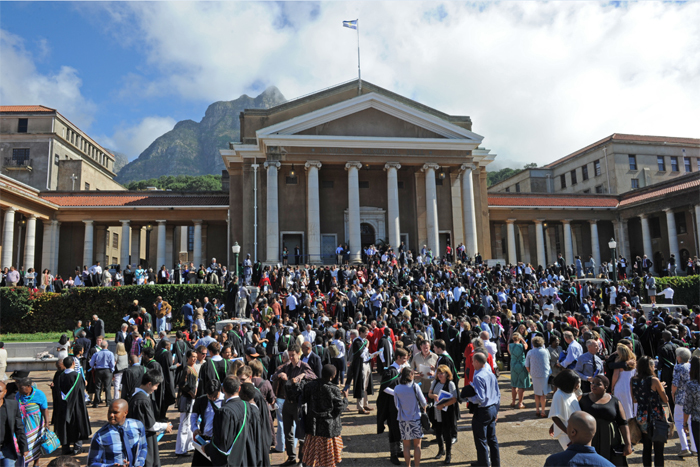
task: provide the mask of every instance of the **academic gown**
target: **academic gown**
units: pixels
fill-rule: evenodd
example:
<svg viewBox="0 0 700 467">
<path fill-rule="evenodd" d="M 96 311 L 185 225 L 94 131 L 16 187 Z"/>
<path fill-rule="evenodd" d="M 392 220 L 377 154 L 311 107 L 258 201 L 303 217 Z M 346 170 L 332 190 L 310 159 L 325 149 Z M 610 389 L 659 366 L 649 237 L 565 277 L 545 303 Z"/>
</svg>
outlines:
<svg viewBox="0 0 700 467">
<path fill-rule="evenodd" d="M 183 340 L 177 340 L 173 345 L 172 351 L 173 355 L 173 365 L 178 363 L 181 365 L 175 370 L 174 377 L 174 381 L 178 382 L 181 378 L 183 372 L 186 368 L 187 364 L 186 358 L 186 354 L 189 349 L 189 346 L 187 342 Z"/>
<path fill-rule="evenodd" d="M 216 366 L 212 364 L 211 358 L 207 357 L 202 364 L 200 368 L 198 378 L 197 397 L 199 397 L 206 394 L 205 389 L 208 381 L 212 379 L 218 379 L 217 376 Z"/>
<path fill-rule="evenodd" d="M 54 373 L 53 379 L 53 387 L 51 388 L 52 396 L 52 401 L 54 401 L 54 410 L 52 411 L 52 415 L 50 423 L 51 425 L 55 424 L 57 408 L 60 401 L 61 401 L 60 390 L 60 385 L 59 380 L 61 375 L 63 374 L 64 370 L 59 370 Z"/>
<path fill-rule="evenodd" d="M 152 402 L 153 406 L 153 411 L 155 416 L 159 416 L 164 399 L 165 392 L 163 388 L 164 384 L 161 384 L 151 395 Z M 149 370 L 156 369 L 160 372 L 161 376 L 165 377 L 163 370 L 160 364 L 154 359 L 146 363 L 145 367 Z"/>
<path fill-rule="evenodd" d="M 248 403 L 248 409 L 249 411 L 245 429 L 249 432 L 246 445 L 246 466 L 266 467 L 270 467 L 269 454 L 269 448 L 266 443 L 267 439 L 261 424 L 262 414 L 258 406 Z"/>
<path fill-rule="evenodd" d="M 228 333 L 228 338 L 232 343 L 232 347 L 236 352 L 239 358 L 244 356 L 245 350 L 240 335 L 236 331 L 232 331 Z"/>
<path fill-rule="evenodd" d="M 351 346 L 351 354 L 353 358 L 350 369 L 350 376 L 354 384 L 353 389 L 353 396 L 355 399 L 359 399 L 363 398 L 364 376 L 362 369 L 363 363 L 361 358 L 363 349 L 361 349 L 363 343 L 363 339 L 355 339 Z M 373 392 L 372 381 L 367 386 L 367 395 L 372 395 Z M 367 345 L 366 340 L 363 345 Z"/>
<path fill-rule="evenodd" d="M 136 388 L 140 387 L 142 378 L 146 371 L 146 368 L 140 365 L 133 365 L 124 370 L 122 374 L 122 381 L 121 398 L 129 402 Z"/>
<path fill-rule="evenodd" d="M 172 354 L 167 350 L 163 348 L 156 352 L 156 360 L 160 365 L 163 371 L 164 377 L 164 382 L 157 388 L 162 391 L 162 402 L 160 408 L 160 412 L 156 416 L 160 419 L 166 418 L 168 408 L 177 401 L 175 381 L 174 377 L 175 369 L 172 359 Z"/>
<path fill-rule="evenodd" d="M 377 359 L 378 367 L 380 373 L 390 366 L 393 360 L 391 357 L 393 353 L 392 350 L 392 345 L 389 338 L 383 336 L 380 340 L 378 346 L 378 350 L 381 350 L 384 358 L 383 363 L 380 357 Z"/>
<path fill-rule="evenodd" d="M 212 443 L 207 444 L 205 453 L 211 458 L 213 466 L 240 467 L 246 467 L 250 465 L 257 465 L 256 458 L 257 450 L 250 448 L 248 437 L 252 438 L 250 425 L 253 414 L 250 405 L 238 398 L 232 398 L 222 404 L 221 408 L 214 413 L 213 426 L 218 428 L 213 431 Z"/>
<path fill-rule="evenodd" d="M 131 399 L 129 403 L 129 409 L 127 417 L 142 422 L 146 430 L 147 452 L 146 462 L 144 467 L 161 467 L 158 445 L 157 432 L 147 431 L 154 426 L 156 422 L 155 414 L 153 408 L 153 404 L 150 397 L 142 391 L 138 391 Z"/>
<path fill-rule="evenodd" d="M 456 413 L 455 415 L 456 419 L 460 419 L 461 417 L 460 409 L 459 404 L 460 400 L 459 389 L 459 384 L 460 380 L 456 365 L 451 355 L 444 353 L 440 355 L 436 364 L 436 368 L 442 365 L 446 365 L 450 370 L 453 376 L 452 380 L 458 390 L 458 403 L 453 404 Z M 456 436 L 456 430 L 453 434 L 453 437 Z"/>
<path fill-rule="evenodd" d="M 393 390 L 398 384 L 399 380 L 400 371 L 396 366 L 392 364 L 383 373 L 377 400 L 377 434 L 383 434 L 385 427 L 385 422 L 388 426 L 389 430 L 389 442 L 392 443 L 401 441 L 398 419 L 398 413 L 393 396 L 384 392 L 384 389 L 389 388 Z"/>
<path fill-rule="evenodd" d="M 263 396 L 258 389 L 255 393 L 253 400 L 256 406 L 255 408 L 259 421 L 259 433 L 256 438 L 256 444 L 262 447 L 258 452 L 259 461 L 259 465 L 266 467 L 270 467 L 269 451 L 269 447 L 272 446 L 274 435 L 271 417 L 269 407 Z"/>
<path fill-rule="evenodd" d="M 80 374 L 74 371 L 69 373 L 63 373 L 59 376 L 58 381 L 59 393 L 58 398 L 54 403 L 54 413 L 55 431 L 62 445 L 67 446 L 81 440 L 87 440 L 92 434 L 88 412 L 85 402 L 85 387 L 84 380 Z M 64 400 L 60 393 L 69 396 Z"/>
</svg>

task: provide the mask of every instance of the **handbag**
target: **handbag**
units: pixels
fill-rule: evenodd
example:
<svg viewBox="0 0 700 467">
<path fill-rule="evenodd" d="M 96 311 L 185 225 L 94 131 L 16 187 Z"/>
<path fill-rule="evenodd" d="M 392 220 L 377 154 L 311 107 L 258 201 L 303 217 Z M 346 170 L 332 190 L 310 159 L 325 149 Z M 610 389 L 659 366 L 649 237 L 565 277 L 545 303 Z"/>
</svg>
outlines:
<svg viewBox="0 0 700 467">
<path fill-rule="evenodd" d="M 633 418 L 628 420 L 628 427 L 630 434 L 630 440 L 632 445 L 635 445 L 641 442 L 642 437 L 642 433 L 639 425 L 636 419 L 637 418 Z"/>
<path fill-rule="evenodd" d="M 669 422 L 665 419 L 654 419 L 653 421 L 652 442 L 656 443 L 658 442 L 667 443 L 669 436 Z"/>
<path fill-rule="evenodd" d="M 42 455 L 47 456 L 54 452 L 60 445 L 60 442 L 57 436 L 54 432 L 49 430 L 45 430 L 41 440 L 40 450 L 41 448 Z"/>
<path fill-rule="evenodd" d="M 417 395 L 415 387 L 415 383 L 414 382 L 413 387 L 414 395 L 419 406 L 421 415 L 420 416 L 420 422 L 423 429 L 426 433 L 430 428 L 430 421 L 428 415 L 423 407 L 420 406 L 420 402 Z"/>
</svg>

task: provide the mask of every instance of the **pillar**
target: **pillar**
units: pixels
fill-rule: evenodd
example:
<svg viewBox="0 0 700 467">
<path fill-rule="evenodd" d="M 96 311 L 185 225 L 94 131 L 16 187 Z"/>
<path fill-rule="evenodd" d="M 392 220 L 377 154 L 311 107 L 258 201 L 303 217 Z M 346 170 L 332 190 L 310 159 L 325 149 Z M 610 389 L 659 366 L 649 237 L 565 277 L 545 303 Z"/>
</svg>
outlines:
<svg viewBox="0 0 700 467">
<path fill-rule="evenodd" d="M 131 230 L 131 243 L 130 241 L 131 251 L 130 264 L 136 267 L 140 264 L 141 234 L 142 227 L 138 226 L 139 227 L 132 227 Z"/>
<path fill-rule="evenodd" d="M 434 259 L 440 257 L 439 232 L 437 204 L 437 199 L 435 177 L 435 171 L 441 166 L 433 163 L 425 163 L 422 168 L 426 176 L 425 185 L 426 183 L 426 218 L 427 230 L 428 246 L 432 251 Z"/>
<path fill-rule="evenodd" d="M 643 242 L 643 254 L 653 261 L 653 252 L 649 222 L 647 214 L 642 214 L 639 216 L 641 221 Z"/>
<path fill-rule="evenodd" d="M 676 261 L 676 270 L 677 274 L 682 273 L 680 253 L 674 213 L 672 209 L 668 208 L 664 209 L 664 211 L 666 213 L 667 227 L 668 233 L 669 255 L 670 260 L 670 254 L 674 254 Z"/>
<path fill-rule="evenodd" d="M 3 269 L 12 266 L 12 258 L 14 242 L 15 209 L 9 206 L 5 212 L 4 220 L 2 257 L 1 258 L 1 263 L 0 267 Z"/>
<path fill-rule="evenodd" d="M 398 248 L 401 242 L 400 235 L 399 199 L 397 175 L 397 172 L 401 167 L 400 163 L 386 163 L 384 168 L 387 174 L 388 226 L 388 236 L 389 244 L 396 249 L 398 255 Z"/>
<path fill-rule="evenodd" d="M 202 265 L 202 220 L 194 220 L 194 228 L 193 251 L 193 263 L 197 269 L 201 263 Z"/>
<path fill-rule="evenodd" d="M 61 223 L 56 220 L 52 220 L 52 226 L 53 224 L 52 233 L 52 244 L 51 267 L 50 269 L 55 277 L 57 273 L 59 260 L 60 230 Z"/>
<path fill-rule="evenodd" d="M 515 218 L 506 220 L 507 227 L 508 263 L 513 265 L 517 264 L 516 246 L 515 235 L 515 230 L 514 226 Z"/>
<path fill-rule="evenodd" d="M 281 164 L 276 161 L 268 161 L 263 164 L 267 170 L 267 202 L 266 225 L 267 232 L 266 235 L 266 261 L 272 263 L 276 263 L 280 261 L 279 252 L 279 230 L 278 207 L 278 169 Z M 199 253 L 201 257 L 201 251 Z"/>
<path fill-rule="evenodd" d="M 83 263 L 89 267 L 93 264 L 94 248 L 94 229 L 93 220 L 84 220 L 85 227 L 84 240 Z"/>
<path fill-rule="evenodd" d="M 188 254 L 188 233 L 189 231 L 188 226 L 181 226 L 180 229 L 179 258 L 179 260 L 187 263 L 189 259 Z"/>
<path fill-rule="evenodd" d="M 50 267 L 51 260 L 52 236 L 52 224 L 51 220 L 43 220 L 43 228 L 42 251 L 41 270 L 40 272 Z M 40 282 L 37 276 L 37 284 L 41 283 Z"/>
<path fill-rule="evenodd" d="M 166 246 L 166 220 L 156 220 L 158 230 L 157 237 L 157 262 L 155 270 L 160 270 L 161 266 L 165 264 Z M 197 268 L 200 264 L 195 264 Z"/>
<path fill-rule="evenodd" d="M 31 268 L 35 268 L 35 258 L 36 236 L 36 215 L 30 215 L 27 220 L 27 230 L 26 232 L 24 261 L 23 262 L 24 266 L 27 271 Z"/>
<path fill-rule="evenodd" d="M 478 249 L 477 229 L 475 203 L 474 188 L 472 173 L 474 166 L 471 164 L 465 164 L 461 166 L 463 170 L 462 177 L 462 203 L 465 241 L 465 247 L 467 255 L 473 258 Z"/>
<path fill-rule="evenodd" d="M 350 253 L 350 263 L 361 263 L 361 239 L 360 216 L 359 178 L 359 170 L 363 165 L 359 162 L 349 162 L 344 166 L 348 172 L 348 246 Z"/>
<path fill-rule="evenodd" d="M 596 271 L 594 271 L 594 276 L 597 277 L 597 271 L 599 270 L 601 263 L 600 247 L 598 231 L 597 220 L 589 220 L 591 229 L 591 234 L 592 256 L 596 263 Z"/>
<path fill-rule="evenodd" d="M 574 263 L 573 256 L 573 246 L 572 233 L 571 228 L 570 219 L 566 219 L 561 221 L 563 225 L 564 235 L 565 257 L 566 265 Z"/>
<path fill-rule="evenodd" d="M 307 172 L 307 226 L 308 262 L 314 264 L 321 264 L 321 243 L 320 220 L 319 178 L 318 170 L 322 167 L 321 161 L 306 161 L 305 168 Z"/>
<path fill-rule="evenodd" d="M 130 241 L 131 233 L 130 220 L 121 220 L 122 227 L 121 236 L 120 264 L 121 269 L 124 270 L 130 261 Z"/>
<path fill-rule="evenodd" d="M 537 250 L 537 265 L 534 267 L 541 266 L 546 268 L 546 264 L 545 245 L 543 223 L 544 219 L 534 219 L 535 225 L 536 240 Z"/>
<path fill-rule="evenodd" d="M 166 228 L 166 235 L 165 262 L 166 268 L 169 269 L 173 266 L 173 256 L 174 252 L 173 249 L 173 245 L 175 229 L 175 225 L 168 225 Z"/>
</svg>

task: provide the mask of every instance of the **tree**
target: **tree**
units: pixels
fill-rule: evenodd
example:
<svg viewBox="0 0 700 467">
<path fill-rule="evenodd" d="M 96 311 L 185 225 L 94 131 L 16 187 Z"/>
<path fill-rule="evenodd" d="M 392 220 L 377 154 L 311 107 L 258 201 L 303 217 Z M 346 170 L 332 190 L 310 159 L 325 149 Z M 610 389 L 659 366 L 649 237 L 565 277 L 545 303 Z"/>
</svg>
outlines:
<svg viewBox="0 0 700 467">
<path fill-rule="evenodd" d="M 491 187 L 491 186 L 507 179 L 519 173 L 525 169 L 536 168 L 537 164 L 533 162 L 524 165 L 523 169 L 504 168 L 500 170 L 487 173 L 487 187 Z"/>
<path fill-rule="evenodd" d="M 130 182 L 125 186 L 129 190 L 143 191 L 150 187 L 155 187 L 161 190 L 182 191 L 221 191 L 222 187 L 221 176 L 208 174 L 199 176 L 180 175 L 176 176 L 162 176 L 158 178 Z"/>
</svg>

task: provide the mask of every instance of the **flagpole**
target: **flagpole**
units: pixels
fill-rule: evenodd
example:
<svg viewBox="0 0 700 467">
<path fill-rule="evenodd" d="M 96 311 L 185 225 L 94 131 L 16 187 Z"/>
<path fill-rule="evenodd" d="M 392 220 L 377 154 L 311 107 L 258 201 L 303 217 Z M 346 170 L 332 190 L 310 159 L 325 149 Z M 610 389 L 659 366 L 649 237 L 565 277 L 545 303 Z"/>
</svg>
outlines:
<svg viewBox="0 0 700 467">
<path fill-rule="evenodd" d="M 359 17 L 356 21 L 357 38 L 358 48 L 358 80 L 359 86 L 358 95 L 361 95 L 362 91 L 361 81 L 361 77 L 360 56 L 360 52 L 359 31 Z"/>
</svg>

